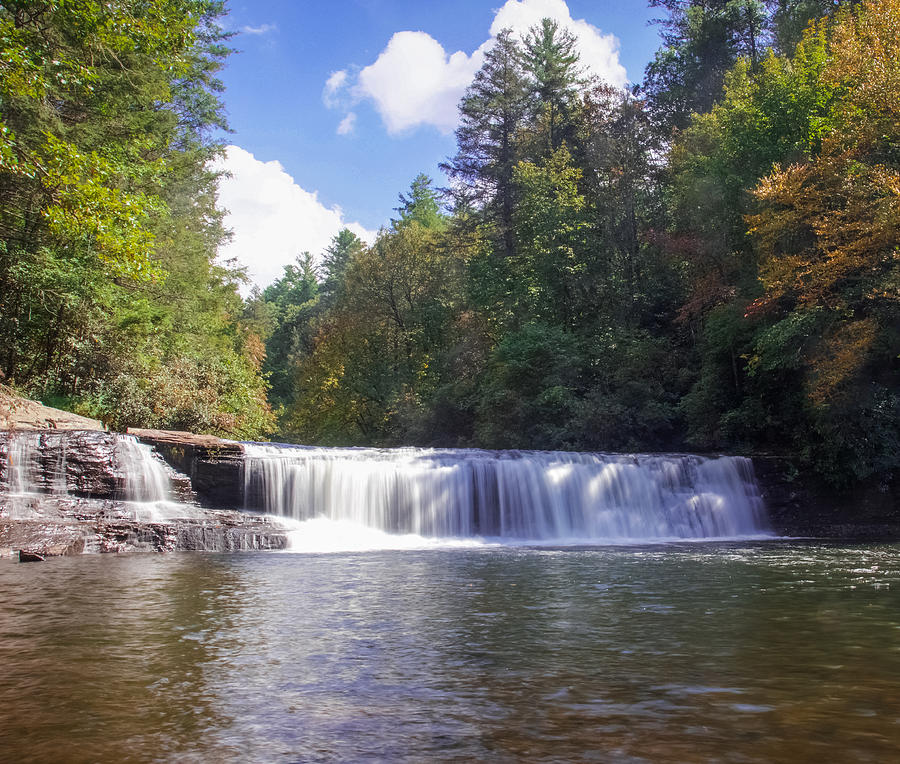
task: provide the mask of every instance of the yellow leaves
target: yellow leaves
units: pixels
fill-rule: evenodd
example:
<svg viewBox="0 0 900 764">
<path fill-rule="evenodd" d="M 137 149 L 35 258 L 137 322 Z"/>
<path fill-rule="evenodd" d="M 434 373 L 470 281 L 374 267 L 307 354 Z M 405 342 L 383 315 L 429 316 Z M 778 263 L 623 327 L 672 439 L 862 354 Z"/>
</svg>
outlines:
<svg viewBox="0 0 900 764">
<path fill-rule="evenodd" d="M 85 241 L 95 249 L 99 258 L 111 268 L 114 274 L 143 280 L 158 277 L 161 273 L 151 260 L 155 238 L 151 230 L 153 216 L 163 215 L 167 211 L 160 199 L 141 193 L 130 192 L 116 186 L 124 179 L 112 163 L 93 152 L 84 152 L 48 133 L 39 158 L 35 161 L 42 184 L 48 192 L 49 202 L 40 210 L 52 233 L 61 238 Z"/>
<path fill-rule="evenodd" d="M 761 278 L 768 292 L 775 297 L 791 294 L 802 304 L 838 305 L 848 279 L 858 279 L 872 270 L 881 270 L 884 256 L 900 246 L 900 171 L 880 165 L 868 166 L 845 154 L 837 156 L 825 156 L 802 165 L 793 165 L 785 169 L 777 168 L 754 189 L 753 195 L 764 204 L 762 212 L 747 217 L 750 233 L 756 237 L 761 257 Z"/>
<path fill-rule="evenodd" d="M 850 322 L 838 324 L 836 330 L 819 344 L 819 351 L 811 360 L 814 371 L 809 390 L 809 396 L 812 402 L 818 405 L 826 404 L 838 391 L 841 385 L 852 377 L 867 362 L 868 352 L 874 343 L 878 330 L 876 322 L 871 317 Z"/>
<path fill-rule="evenodd" d="M 845 130 L 864 128 L 855 117 L 860 115 L 896 119 L 900 114 L 900 13 L 900 0 L 869 0 L 855 12 L 840 15 L 832 33 L 831 47 L 833 54 L 825 75 L 832 83 L 844 89 L 846 96 L 843 110 L 847 118 L 843 126 Z"/>
</svg>

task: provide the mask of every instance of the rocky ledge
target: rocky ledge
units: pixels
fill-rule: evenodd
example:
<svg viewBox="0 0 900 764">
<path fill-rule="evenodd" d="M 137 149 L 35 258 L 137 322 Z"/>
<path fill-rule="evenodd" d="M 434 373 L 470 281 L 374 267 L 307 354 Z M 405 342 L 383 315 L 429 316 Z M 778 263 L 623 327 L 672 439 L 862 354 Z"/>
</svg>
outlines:
<svg viewBox="0 0 900 764">
<path fill-rule="evenodd" d="M 207 435 L 198 435 L 187 432 L 129 428 L 127 432 L 142 442 L 153 447 L 173 469 L 189 478 L 193 490 L 203 505 L 216 508 L 226 508 L 244 505 L 244 476 L 243 447 L 240 443 Z"/>
<path fill-rule="evenodd" d="M 0 385 L 0 430 L 105 430 L 105 426 L 100 421 L 46 406 L 39 402 L 18 396 L 12 389 L 4 385 Z"/>
<path fill-rule="evenodd" d="M 268 517 L 235 511 L 207 509 L 188 505 L 170 509 L 165 516 L 138 509 L 125 502 L 65 497 L 41 496 L 0 500 L 0 557 L 19 555 L 22 560 L 31 557 L 73 556 L 88 553 L 197 551 L 220 552 L 285 549 L 287 544 L 286 530 Z"/>
<path fill-rule="evenodd" d="M 900 541 L 900 475 L 886 475 L 860 483 L 842 490 L 830 485 L 819 476 L 797 467 L 793 460 L 783 457 L 758 455 L 753 457 L 754 469 L 773 529 L 780 535 L 796 537 L 809 537 L 833 539 L 845 541 Z"/>
<path fill-rule="evenodd" d="M 243 506 L 242 446 L 237 443 L 194 434 L 143 430 L 133 432 L 134 439 L 103 431 L 21 428 L 0 431 L 0 556 L 18 556 L 21 562 L 86 553 L 192 551 L 214 552 L 285 549 L 288 541 L 286 530 L 273 518 L 236 509 Z M 153 451 L 134 442 L 135 437 L 154 447 Z"/>
</svg>

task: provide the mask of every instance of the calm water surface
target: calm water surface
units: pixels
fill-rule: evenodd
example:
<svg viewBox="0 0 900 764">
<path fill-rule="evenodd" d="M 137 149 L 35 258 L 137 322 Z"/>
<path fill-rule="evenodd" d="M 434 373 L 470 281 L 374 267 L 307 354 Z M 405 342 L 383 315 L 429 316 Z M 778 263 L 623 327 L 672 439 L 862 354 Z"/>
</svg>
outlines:
<svg viewBox="0 0 900 764">
<path fill-rule="evenodd" d="M 574 761 L 883 762 L 900 760 L 900 546 L 848 547 L 770 542 L 586 549 L 444 549 L 310 555 L 288 554 L 112 556 L 59 559 L 36 565 L 0 564 L 0 760 L 21 762 L 228 761 Z"/>
</svg>

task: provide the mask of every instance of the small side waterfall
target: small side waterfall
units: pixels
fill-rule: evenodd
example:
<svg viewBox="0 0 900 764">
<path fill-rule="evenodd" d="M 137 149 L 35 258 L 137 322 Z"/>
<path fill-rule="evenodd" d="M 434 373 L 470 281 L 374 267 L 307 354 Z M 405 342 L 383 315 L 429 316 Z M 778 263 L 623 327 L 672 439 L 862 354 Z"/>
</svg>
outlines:
<svg viewBox="0 0 900 764">
<path fill-rule="evenodd" d="M 154 455 L 152 448 L 136 440 L 133 436 L 83 431 L 17 431 L 8 433 L 4 448 L 0 448 L 0 489 L 11 496 L 23 496 L 47 494 L 58 496 L 90 496 L 148 503 L 168 501 L 171 497 L 171 479 L 163 462 Z"/>
<path fill-rule="evenodd" d="M 542 541 L 583 541 L 720 538 L 763 534 L 767 529 L 765 512 L 749 459 L 741 457 L 706 458 L 692 455 L 633 455 L 452 449 L 330 449 L 247 443 L 245 447 L 245 499 L 251 507 L 298 520 L 318 518 L 349 522 L 392 533 L 410 533 L 428 537 L 484 537 Z"/>
<path fill-rule="evenodd" d="M 117 452 L 125 478 L 125 500 L 141 502 L 160 502 L 171 499 L 171 480 L 162 460 L 155 456 L 151 447 L 139 441 L 131 435 L 123 435 L 118 442 Z"/>
</svg>

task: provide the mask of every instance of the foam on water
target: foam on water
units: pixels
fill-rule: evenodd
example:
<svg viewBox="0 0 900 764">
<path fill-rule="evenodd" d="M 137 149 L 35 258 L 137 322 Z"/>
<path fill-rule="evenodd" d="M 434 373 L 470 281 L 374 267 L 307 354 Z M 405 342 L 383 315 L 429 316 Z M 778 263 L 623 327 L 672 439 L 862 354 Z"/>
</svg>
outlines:
<svg viewBox="0 0 900 764">
<path fill-rule="evenodd" d="M 279 518 L 279 522 L 287 526 L 289 545 L 287 552 L 296 553 L 326 553 L 432 549 L 439 548 L 469 548 L 497 546 L 497 543 L 475 538 L 430 538 L 415 534 L 391 534 L 379 529 L 344 520 L 332 520 L 322 517 L 301 521 Z"/>
</svg>

